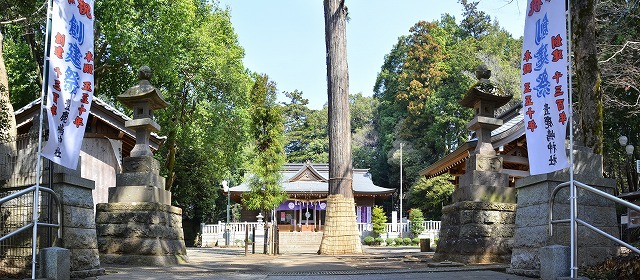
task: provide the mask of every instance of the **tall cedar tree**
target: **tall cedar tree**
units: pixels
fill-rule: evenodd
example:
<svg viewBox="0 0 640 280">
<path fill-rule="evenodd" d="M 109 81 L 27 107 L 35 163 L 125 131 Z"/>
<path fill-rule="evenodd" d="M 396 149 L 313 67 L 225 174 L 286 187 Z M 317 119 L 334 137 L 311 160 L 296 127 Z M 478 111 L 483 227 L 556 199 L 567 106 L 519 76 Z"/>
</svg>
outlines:
<svg viewBox="0 0 640 280">
<path fill-rule="evenodd" d="M 354 203 L 352 184 L 353 177 L 351 151 L 348 72 L 346 46 L 346 34 L 347 8 L 343 0 L 324 0 L 324 7 L 326 55 L 328 93 L 329 155 L 329 196 L 327 200 L 327 211 L 326 225 L 319 252 L 323 254 L 353 254 L 362 252 L 357 226 L 355 222 Z"/>
<path fill-rule="evenodd" d="M 275 83 L 269 80 L 267 75 L 258 76 L 250 93 L 251 107 L 250 106 L 251 120 L 250 133 L 254 140 L 253 147 L 252 163 L 250 168 L 252 174 L 249 180 L 250 191 L 243 194 L 242 201 L 247 208 L 253 210 L 272 210 L 288 197 L 282 188 L 280 170 L 285 161 L 284 146 L 284 121 L 280 107 L 276 102 L 277 95 Z"/>
</svg>

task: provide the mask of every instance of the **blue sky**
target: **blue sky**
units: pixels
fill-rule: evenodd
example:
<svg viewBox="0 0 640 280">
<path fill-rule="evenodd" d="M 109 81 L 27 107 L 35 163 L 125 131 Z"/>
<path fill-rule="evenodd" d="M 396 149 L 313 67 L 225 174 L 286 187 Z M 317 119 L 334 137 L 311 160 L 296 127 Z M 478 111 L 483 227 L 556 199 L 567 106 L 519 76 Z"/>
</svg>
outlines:
<svg viewBox="0 0 640 280">
<path fill-rule="evenodd" d="M 220 6 L 230 8 L 231 20 L 239 39 L 239 43 L 245 50 L 244 66 L 252 71 L 269 75 L 270 79 L 276 82 L 279 92 L 298 90 L 303 92 L 303 97 L 310 100 L 309 108 L 320 109 L 327 102 L 323 0 L 219 0 Z M 399 36 L 408 34 L 410 27 L 420 20 L 431 21 L 440 19 L 442 14 L 449 13 L 459 22 L 462 17 L 462 6 L 455 0 L 345 0 L 349 11 L 350 20 L 347 25 L 347 52 L 351 93 L 362 93 L 367 96 L 372 95 L 376 77 L 383 63 L 385 54 L 389 53 Z M 481 0 L 478 8 L 488 14 L 515 37 L 520 37 L 524 29 L 524 15 L 526 0 Z M 278 101 L 287 101 L 282 94 Z"/>
</svg>

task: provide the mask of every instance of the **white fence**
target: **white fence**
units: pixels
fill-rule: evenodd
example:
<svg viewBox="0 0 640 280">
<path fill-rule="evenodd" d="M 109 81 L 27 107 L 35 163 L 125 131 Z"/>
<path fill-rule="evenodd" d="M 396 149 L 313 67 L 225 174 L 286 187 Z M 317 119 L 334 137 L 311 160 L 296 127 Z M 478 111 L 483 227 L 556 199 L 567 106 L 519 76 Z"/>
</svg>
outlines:
<svg viewBox="0 0 640 280">
<path fill-rule="evenodd" d="M 400 237 L 402 232 L 402 237 L 409 237 L 411 233 L 410 231 L 411 221 L 406 223 L 385 223 L 386 228 L 386 232 L 380 237 L 387 238 L 393 238 Z M 432 242 L 439 237 L 441 222 L 439 221 L 424 221 L 423 224 L 424 230 L 420 233 L 419 238 L 429 238 Z M 358 223 L 358 229 L 362 238 L 373 234 L 373 225 L 369 223 Z"/>
<path fill-rule="evenodd" d="M 225 244 L 224 237 L 225 225 L 222 221 L 217 224 L 202 224 L 201 228 L 202 246 L 208 247 Z M 256 231 L 256 240 L 264 234 L 263 223 L 253 222 L 242 222 L 240 223 L 229 223 L 229 227 L 230 241 L 231 245 L 241 245 L 235 243 L 240 243 L 245 237 L 245 231 L 248 227 L 250 235 L 254 227 L 258 228 Z M 385 223 L 386 233 L 381 236 L 384 238 L 393 238 L 400 237 L 401 231 L 403 237 L 409 237 L 411 222 L 405 223 Z M 439 237 L 441 221 L 423 221 L 424 231 L 418 236 L 421 238 L 429 238 L 432 242 Z M 358 229 L 362 238 L 372 234 L 373 225 L 369 223 L 357 223 Z"/>
</svg>

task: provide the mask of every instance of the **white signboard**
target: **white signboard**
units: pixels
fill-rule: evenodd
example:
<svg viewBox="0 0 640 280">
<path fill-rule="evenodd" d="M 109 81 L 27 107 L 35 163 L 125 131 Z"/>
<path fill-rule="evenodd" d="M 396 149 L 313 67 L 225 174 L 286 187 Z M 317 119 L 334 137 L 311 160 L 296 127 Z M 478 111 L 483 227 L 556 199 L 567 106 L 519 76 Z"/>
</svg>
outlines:
<svg viewBox="0 0 640 280">
<path fill-rule="evenodd" d="M 568 72 L 567 67 L 567 45 L 565 7 L 565 0 L 528 0 L 521 63 L 523 111 L 531 175 L 547 173 L 563 169 L 569 166 L 565 148 L 566 128 L 569 122 L 570 111 L 567 83 Z"/>
</svg>

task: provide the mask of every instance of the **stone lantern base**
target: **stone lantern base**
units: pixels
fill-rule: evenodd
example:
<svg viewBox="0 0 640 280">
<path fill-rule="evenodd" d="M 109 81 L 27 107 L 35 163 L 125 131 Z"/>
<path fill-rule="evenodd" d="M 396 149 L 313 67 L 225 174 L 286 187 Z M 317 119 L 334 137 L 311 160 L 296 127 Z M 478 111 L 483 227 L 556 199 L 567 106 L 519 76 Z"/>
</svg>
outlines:
<svg viewBox="0 0 640 280">
<path fill-rule="evenodd" d="M 182 210 L 177 207 L 156 203 L 103 203 L 97 205 L 96 223 L 101 263 L 163 266 L 187 263 L 187 258 L 182 225 Z"/>
<path fill-rule="evenodd" d="M 481 202 L 477 201 L 463 201 L 443 207 L 442 226 L 439 240 L 434 257 L 435 261 L 452 261 L 466 263 L 508 263 L 511 258 L 511 246 L 514 229 L 516 203 Z"/>
</svg>

